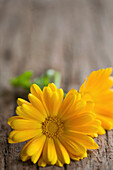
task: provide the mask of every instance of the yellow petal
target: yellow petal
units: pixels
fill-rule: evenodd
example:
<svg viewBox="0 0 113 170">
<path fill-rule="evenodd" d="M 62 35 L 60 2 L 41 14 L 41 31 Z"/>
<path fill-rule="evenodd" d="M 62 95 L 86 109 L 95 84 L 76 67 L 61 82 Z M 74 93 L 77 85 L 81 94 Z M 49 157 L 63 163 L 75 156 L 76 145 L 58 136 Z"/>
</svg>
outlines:
<svg viewBox="0 0 113 170">
<path fill-rule="evenodd" d="M 26 104 L 31 105 L 29 102 L 21 98 L 19 98 L 17 99 L 17 103 L 20 107 L 22 104 Z"/>
<path fill-rule="evenodd" d="M 11 128 L 18 130 L 34 129 L 38 129 L 42 127 L 40 126 L 42 126 L 40 122 L 32 120 L 18 119 L 14 120 L 11 122 Z"/>
<path fill-rule="evenodd" d="M 63 117 L 64 119 L 63 115 L 64 116 L 65 113 L 69 112 L 70 109 L 74 103 L 76 98 L 76 95 L 70 94 L 66 97 L 65 98 L 62 104 L 58 114 L 59 118 Z"/>
<path fill-rule="evenodd" d="M 71 125 L 76 126 L 82 126 L 92 121 L 93 119 L 94 121 L 94 117 L 95 118 L 93 114 L 89 113 L 83 113 L 81 114 L 77 117 L 73 118 L 75 117 L 73 117 L 70 119 L 66 121 L 65 126 L 73 126 Z"/>
<path fill-rule="evenodd" d="M 30 143 L 31 143 L 33 139 L 32 139 L 26 143 L 23 147 L 20 152 L 20 157 L 22 161 L 26 161 L 26 160 L 30 159 L 30 155 L 29 157 L 26 153 L 26 149 Z"/>
<path fill-rule="evenodd" d="M 47 138 L 44 146 L 43 154 L 43 158 L 45 161 L 46 162 L 49 164 L 55 165 L 53 164 L 55 164 L 57 160 L 57 156 L 54 142 L 52 138 Z"/>
<path fill-rule="evenodd" d="M 15 130 L 11 132 L 10 131 L 9 138 L 11 139 L 15 142 L 17 142 L 17 143 L 25 141 L 30 139 L 34 137 L 35 136 L 37 136 L 41 134 L 42 133 L 41 129 L 37 129 L 35 130 L 29 130 L 19 131 Z"/>
<path fill-rule="evenodd" d="M 42 136 L 39 136 L 34 140 L 30 143 L 26 150 L 27 155 L 31 156 L 37 152 L 40 148 L 43 148 L 45 141 L 46 138 L 45 135 L 40 135 Z"/>
<path fill-rule="evenodd" d="M 95 109 L 95 113 L 97 113 L 97 115 L 109 117 L 113 119 L 113 103 L 108 102 L 110 103 L 106 104 L 102 103 L 100 104 L 96 104 Z"/>
<path fill-rule="evenodd" d="M 42 103 L 38 98 L 31 94 L 29 94 L 28 97 L 33 106 L 41 113 L 45 116 L 47 115 L 46 112 L 46 111 Z"/>
<path fill-rule="evenodd" d="M 97 71 L 92 72 L 89 76 L 87 80 L 87 82 L 83 83 L 85 84 L 80 88 L 79 92 L 81 93 L 83 99 L 87 101 L 91 101 L 91 100 L 95 103 L 94 110 L 97 116 L 97 120 L 98 118 L 102 123 L 102 127 L 108 130 L 112 129 L 113 125 L 113 108 L 112 110 L 113 104 L 113 100 L 112 102 L 113 96 L 113 91 L 111 88 L 113 85 L 113 77 L 110 76 L 112 72 L 112 68 L 107 68 L 105 69 L 101 69 Z M 101 127 L 98 132 L 100 134 L 104 134 L 105 132 Z M 83 87 L 84 86 L 84 89 Z"/>
<path fill-rule="evenodd" d="M 57 89 L 58 98 L 57 107 L 57 113 L 58 113 L 61 106 L 63 102 L 64 94 L 63 90 L 61 89 Z"/>
<path fill-rule="evenodd" d="M 60 160 L 57 160 L 56 165 L 60 167 L 63 167 L 63 162 L 62 164 Z"/>
<path fill-rule="evenodd" d="M 32 84 L 30 88 L 31 93 L 35 96 L 40 100 L 41 100 L 42 96 L 42 92 L 39 86 L 35 84 Z"/>
<path fill-rule="evenodd" d="M 74 155 L 71 153 L 69 153 L 69 154 L 71 158 L 72 159 L 76 161 L 80 161 L 79 160 L 84 158 L 87 157 L 87 153 L 86 151 L 83 155 L 78 157 L 79 156 Z"/>
<path fill-rule="evenodd" d="M 42 152 L 43 147 L 40 147 L 38 151 L 31 156 L 31 160 L 34 164 L 38 161 L 40 156 Z"/>
<path fill-rule="evenodd" d="M 43 159 L 41 156 L 38 162 L 38 166 L 45 167 L 47 164 Z"/>
<path fill-rule="evenodd" d="M 67 138 L 73 141 L 76 141 L 83 145 L 88 149 L 98 149 L 98 146 L 94 140 L 95 139 L 93 139 L 90 137 L 86 135 L 77 133 L 75 132 L 67 132 L 66 135 Z"/>
<path fill-rule="evenodd" d="M 44 87 L 43 90 L 43 98 L 45 103 L 48 110 L 49 115 L 51 112 L 51 101 L 52 91 L 50 87 Z"/>
<path fill-rule="evenodd" d="M 69 154 L 68 153 L 66 149 L 65 148 L 58 139 L 55 139 L 55 145 L 57 153 L 58 161 L 59 159 L 61 163 L 64 164 L 64 163 L 69 164 L 70 162 Z"/>
<path fill-rule="evenodd" d="M 44 121 L 47 116 L 48 115 L 43 114 L 43 112 L 41 112 L 34 107 L 33 106 L 29 106 L 25 104 L 23 104 L 21 108 L 21 109 L 23 112 L 23 114 L 29 116 L 29 118 L 31 118 L 37 120 L 41 122 Z M 21 115 L 20 114 L 20 116 L 21 116 Z"/>
<path fill-rule="evenodd" d="M 62 89 L 60 88 L 61 89 L 57 89 L 57 93 L 59 97 L 60 103 L 62 103 L 64 97 L 64 93 Z"/>
<path fill-rule="evenodd" d="M 33 114 L 31 113 L 33 112 L 29 110 L 28 112 L 25 108 L 27 107 L 24 103 L 22 106 L 18 106 L 16 109 L 16 113 L 19 117 L 23 118 L 28 119 L 36 120 L 36 116 Z M 32 110 L 32 108 L 30 109 Z M 25 106 L 25 107 L 24 108 L 24 106 Z M 35 113 L 35 112 L 34 111 L 34 113 Z"/>
<path fill-rule="evenodd" d="M 79 100 L 81 101 L 78 101 L 74 104 L 72 105 L 70 109 L 65 111 L 65 116 L 61 119 L 65 120 L 68 120 L 73 118 L 79 116 L 79 115 L 82 111 L 86 105 L 86 102 L 83 100 Z M 68 103 L 68 105 L 69 105 L 69 104 Z M 67 107 L 68 107 L 68 106 L 67 105 Z"/>
<path fill-rule="evenodd" d="M 102 91 L 104 92 L 99 94 L 97 99 L 95 100 L 98 101 L 98 105 L 99 104 L 103 103 L 107 104 L 105 103 L 110 104 L 108 103 L 113 102 L 113 89 L 109 89 L 105 91 Z M 100 103 L 100 102 L 101 102 L 102 103 Z"/>
<path fill-rule="evenodd" d="M 86 87 L 84 88 L 88 89 L 89 88 L 90 89 L 94 87 L 94 89 L 96 89 L 100 88 L 99 90 L 101 90 L 101 88 L 102 87 L 106 84 L 102 83 L 105 82 L 106 79 L 110 76 L 112 72 L 112 68 L 105 68 L 107 69 L 102 69 L 95 71 L 94 71 L 89 75 L 86 85 Z"/>
<path fill-rule="evenodd" d="M 101 115 L 98 114 L 97 116 L 97 120 L 98 118 L 100 120 L 102 124 L 101 125 L 104 129 L 109 130 L 111 130 L 113 126 L 113 118 L 108 117 Z"/>
<path fill-rule="evenodd" d="M 93 138 L 98 137 L 98 133 L 97 135 L 98 131 L 97 130 L 97 133 L 89 133 L 88 135 L 92 137 Z"/>
<path fill-rule="evenodd" d="M 75 141 L 71 139 L 71 140 L 66 137 L 64 135 L 60 138 L 62 142 L 68 151 L 68 152 L 73 154 L 74 155 L 79 156 L 83 155 L 86 151 L 86 149 L 84 145 L 83 145 L 77 141 Z"/>
<path fill-rule="evenodd" d="M 88 94 L 89 94 L 91 98 L 92 97 L 95 101 L 96 97 L 98 98 L 98 96 L 97 95 L 101 93 L 99 92 L 103 92 L 103 89 L 110 88 L 111 84 L 112 83 L 110 78 L 109 77 L 112 72 L 112 68 L 108 68 L 106 69 L 102 69 L 95 71 L 92 72 L 89 76 L 86 83 L 86 80 L 80 88 L 79 92 L 81 93 L 83 98 L 85 97 L 86 100 L 88 98 L 84 96 Z"/>
<path fill-rule="evenodd" d="M 31 105 L 32 106 L 29 106 L 25 104 L 21 105 L 23 106 L 18 106 L 16 109 L 16 114 L 20 116 L 19 117 L 27 119 L 35 120 L 40 121 L 44 121 L 45 119 L 46 118 L 42 115 L 44 114 L 42 114 L 36 109 Z"/>
<path fill-rule="evenodd" d="M 13 121 L 17 119 L 22 120 L 23 120 L 23 118 L 19 116 L 12 116 L 14 117 L 10 117 L 7 122 L 11 127 L 12 120 Z"/>
<path fill-rule="evenodd" d="M 61 106 L 63 100 L 63 96 L 64 94 L 62 89 L 57 89 L 57 91 L 53 92 L 53 94 L 51 96 L 51 102 L 50 100 L 51 104 L 50 107 L 51 107 L 50 111 L 52 116 L 56 116 L 58 114 L 60 106 Z"/>
<path fill-rule="evenodd" d="M 86 105 L 86 102 L 83 100 L 79 100 L 81 101 L 78 101 L 74 107 L 74 112 L 78 113 L 82 112 L 82 111 Z"/>
<path fill-rule="evenodd" d="M 12 139 L 13 135 L 15 135 L 16 133 L 16 131 L 12 131 L 9 133 L 8 142 L 9 143 L 19 143 L 14 141 Z"/>
<path fill-rule="evenodd" d="M 76 127 L 75 128 L 73 127 L 71 128 L 70 126 L 70 130 L 75 131 L 81 133 L 86 133 L 86 134 L 90 133 L 94 133 L 98 132 L 98 127 L 93 125 L 92 126 L 88 125 L 84 126 Z"/>
<path fill-rule="evenodd" d="M 107 89 L 108 89 L 112 88 L 113 84 L 113 80 L 112 77 L 108 77 L 105 81 L 104 79 L 104 85 L 102 85 L 100 91 L 102 91 L 102 92 L 106 90 Z"/>
<path fill-rule="evenodd" d="M 88 112 L 92 112 L 94 109 L 95 103 L 90 101 L 88 102 L 87 102 L 84 108 L 83 109 L 82 111 L 81 109 L 81 113 Z"/>
<path fill-rule="evenodd" d="M 106 133 L 102 126 L 100 126 L 98 132 L 99 135 L 102 135 Z"/>
<path fill-rule="evenodd" d="M 82 94 L 84 91 L 87 79 L 87 75 L 84 81 L 79 90 L 80 93 Z"/>
<path fill-rule="evenodd" d="M 66 94 L 65 98 L 66 98 L 71 94 L 77 95 L 76 96 L 76 98 L 78 93 L 76 89 L 72 89 Z"/>
<path fill-rule="evenodd" d="M 36 97 L 42 102 L 44 109 L 45 107 L 46 112 L 48 112 L 48 111 L 43 98 L 43 93 L 38 85 L 34 84 L 30 87 L 30 89 L 31 93 Z"/>
<path fill-rule="evenodd" d="M 51 110 L 50 114 L 53 116 L 57 115 L 57 113 L 59 109 L 59 98 L 57 92 L 53 92 L 51 99 Z"/>
<path fill-rule="evenodd" d="M 30 159 L 31 158 L 27 155 L 21 155 L 21 157 L 20 157 L 23 162 L 24 162 Z"/>
<path fill-rule="evenodd" d="M 47 138 L 44 146 L 43 154 L 43 158 L 45 161 L 46 162 L 49 164 L 53 164 L 54 165 L 55 164 L 57 160 L 57 156 L 54 142 L 52 138 Z"/>
<path fill-rule="evenodd" d="M 15 142 L 10 138 L 8 136 L 8 143 L 13 143 L 11 144 L 15 143 L 19 143 L 17 142 Z"/>
<path fill-rule="evenodd" d="M 50 83 L 49 82 L 48 87 L 50 87 L 53 92 L 57 90 L 57 88 L 55 84 L 54 83 Z"/>
<path fill-rule="evenodd" d="M 84 134 L 97 133 L 98 131 L 98 127 L 93 125 L 94 126 L 86 125 L 84 126 L 77 127 L 71 126 L 70 126 L 68 131 L 71 132 L 81 133 Z"/>
</svg>

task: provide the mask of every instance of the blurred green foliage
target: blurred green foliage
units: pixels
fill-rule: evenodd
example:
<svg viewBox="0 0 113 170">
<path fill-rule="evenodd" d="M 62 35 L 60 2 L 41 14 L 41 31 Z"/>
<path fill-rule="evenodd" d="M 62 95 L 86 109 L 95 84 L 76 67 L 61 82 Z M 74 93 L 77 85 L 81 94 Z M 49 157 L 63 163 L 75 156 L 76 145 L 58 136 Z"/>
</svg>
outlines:
<svg viewBox="0 0 113 170">
<path fill-rule="evenodd" d="M 51 81 L 52 82 L 57 86 L 58 89 L 60 86 L 61 80 L 61 76 L 60 72 L 56 71 L 52 69 L 50 69 L 46 71 L 45 74 L 41 75 L 41 76 L 36 78 L 33 80 L 31 80 L 32 76 L 33 76 L 33 72 L 31 71 L 27 71 L 16 77 L 12 79 L 10 80 L 12 81 L 10 81 L 13 86 L 17 87 L 21 87 L 29 90 L 31 85 L 34 83 L 38 85 L 42 90 L 43 88 L 43 87 L 48 85 Z"/>
</svg>

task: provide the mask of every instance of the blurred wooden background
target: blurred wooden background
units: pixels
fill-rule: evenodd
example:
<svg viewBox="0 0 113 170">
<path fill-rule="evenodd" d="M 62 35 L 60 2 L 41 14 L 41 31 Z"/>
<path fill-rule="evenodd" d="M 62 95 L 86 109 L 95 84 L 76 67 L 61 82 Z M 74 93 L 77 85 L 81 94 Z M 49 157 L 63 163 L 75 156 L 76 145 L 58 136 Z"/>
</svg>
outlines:
<svg viewBox="0 0 113 170">
<path fill-rule="evenodd" d="M 9 83 L 9 79 L 22 73 L 27 70 L 32 70 L 35 76 L 39 75 L 49 68 L 53 68 L 59 70 L 62 75 L 62 87 L 66 90 L 73 88 L 78 88 L 83 81 L 86 75 L 87 75 L 93 70 L 108 67 L 113 67 L 113 0 L 0 0 L 0 123 L 1 127 L 0 134 L 0 168 L 10 170 L 23 169 L 27 170 L 30 169 L 34 170 L 43 168 L 38 168 L 37 165 L 33 165 L 31 162 L 23 163 L 19 160 L 19 152 L 22 145 L 20 144 L 11 145 L 7 144 L 7 136 L 10 130 L 10 129 L 7 125 L 7 119 L 14 114 L 14 110 L 16 106 L 16 97 L 26 96 L 26 94 L 15 92 Z M 90 151 L 87 158 L 79 162 L 72 162 L 71 164 L 60 169 L 73 169 L 81 170 L 83 169 L 88 170 L 97 169 L 101 170 L 105 169 L 109 170 L 113 169 L 113 130 L 104 135 L 99 137 L 97 142 L 100 144 L 100 150 L 94 151 L 95 152 Z M 46 167 L 42 170 L 59 169 L 59 167 Z"/>
</svg>

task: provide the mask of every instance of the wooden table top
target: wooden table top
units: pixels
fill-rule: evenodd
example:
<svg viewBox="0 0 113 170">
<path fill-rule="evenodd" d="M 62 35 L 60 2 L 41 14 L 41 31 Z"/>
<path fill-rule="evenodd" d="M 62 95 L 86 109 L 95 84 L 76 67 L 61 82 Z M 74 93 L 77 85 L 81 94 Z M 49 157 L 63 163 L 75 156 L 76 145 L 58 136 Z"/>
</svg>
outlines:
<svg viewBox="0 0 113 170">
<path fill-rule="evenodd" d="M 9 82 L 11 78 L 20 74 L 27 70 L 32 70 L 35 76 L 41 75 L 47 69 L 52 68 L 60 71 L 62 75 L 62 80 L 61 87 L 67 91 L 73 87 L 78 89 L 87 74 L 88 76 L 91 71 L 101 68 L 113 67 L 113 0 L 45 0 L 0 0 L 0 128 L 0 170 L 38 170 L 55 170 L 59 169 L 72 170 L 113 170 L 113 131 L 107 131 L 105 135 L 99 136 L 96 140 L 99 145 L 99 150 L 88 151 L 88 157 L 78 162 L 70 162 L 72 163 L 61 168 L 54 166 L 50 166 L 43 168 L 41 168 L 33 164 L 29 161 L 23 164 L 19 158 L 19 154 L 22 144 L 8 144 L 7 139 L 10 128 L 7 124 L 7 119 L 15 113 L 16 101 L 18 97 L 26 97 L 26 92 L 13 89 Z"/>
</svg>

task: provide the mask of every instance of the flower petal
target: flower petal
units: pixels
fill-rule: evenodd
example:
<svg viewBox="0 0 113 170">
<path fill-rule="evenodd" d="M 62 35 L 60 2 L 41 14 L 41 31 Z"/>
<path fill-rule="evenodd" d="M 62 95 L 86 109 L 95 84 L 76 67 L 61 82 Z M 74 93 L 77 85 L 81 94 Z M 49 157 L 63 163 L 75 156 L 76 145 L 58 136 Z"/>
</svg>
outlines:
<svg viewBox="0 0 113 170">
<path fill-rule="evenodd" d="M 88 149 L 98 149 L 98 146 L 94 140 L 95 139 L 93 139 L 90 137 L 86 135 L 77 133 L 75 132 L 67 132 L 66 135 L 67 138 L 73 141 L 76 141 L 83 145 Z"/>
<path fill-rule="evenodd" d="M 38 162 L 38 166 L 44 167 L 48 164 L 43 160 L 43 157 L 41 156 Z"/>
<path fill-rule="evenodd" d="M 37 136 L 41 134 L 42 132 L 42 130 L 41 129 L 38 129 L 34 130 L 29 130 L 19 131 L 15 130 L 10 132 L 9 137 L 9 139 L 11 139 L 16 143 L 22 142 L 30 139 L 34 137 L 35 136 Z"/>
<path fill-rule="evenodd" d="M 64 164 L 64 163 L 69 164 L 70 162 L 69 154 L 68 153 L 66 149 L 65 148 L 58 139 L 55 139 L 55 145 L 57 153 L 58 160 L 60 160 L 60 162 Z"/>
<path fill-rule="evenodd" d="M 37 121 L 31 120 L 19 119 L 15 119 L 17 120 L 13 120 L 11 123 L 11 128 L 18 130 L 34 129 L 38 129 L 41 128 L 41 123 Z"/>
<path fill-rule="evenodd" d="M 93 101 L 94 104 L 95 102 L 94 111 L 97 115 L 97 119 L 99 119 L 102 123 L 102 127 L 108 130 L 112 129 L 113 125 L 113 99 L 113 89 L 111 89 L 113 85 L 113 77 L 110 76 L 112 72 L 112 68 L 105 68 L 107 69 L 102 69 L 92 72 L 89 76 L 87 80 L 87 81 L 84 82 L 79 91 L 81 94 L 83 99 L 89 102 L 89 101 Z M 105 132 L 101 127 L 100 132 L 98 131 L 99 134 L 104 134 Z"/>
<path fill-rule="evenodd" d="M 40 121 L 44 121 L 45 120 L 45 116 L 36 109 L 31 105 L 29 105 L 23 104 L 22 106 L 18 106 L 16 110 L 17 115 L 18 115 L 23 118 L 28 119 L 36 120 Z"/>
<path fill-rule="evenodd" d="M 72 127 L 68 127 L 70 128 L 70 131 L 75 131 L 76 132 L 89 134 L 90 133 L 94 133 L 98 132 L 98 127 L 95 125 L 90 126 L 92 125 L 85 125 L 87 126 L 74 127 L 76 128 Z"/>
<path fill-rule="evenodd" d="M 31 105 L 29 102 L 21 98 L 19 98 L 17 99 L 17 103 L 20 107 L 22 104 L 26 104 Z"/>
<path fill-rule="evenodd" d="M 98 134 L 101 135 L 105 134 L 106 133 L 103 127 L 101 125 L 98 130 Z"/>
<path fill-rule="evenodd" d="M 87 152 L 85 152 L 82 156 L 78 156 L 74 155 L 71 153 L 69 153 L 69 154 L 71 158 L 72 159 L 76 161 L 80 161 L 79 160 L 84 158 L 87 157 Z"/>
<path fill-rule="evenodd" d="M 26 149 L 29 145 L 34 139 L 34 138 L 30 140 L 23 146 L 23 147 L 20 152 L 20 157 L 22 161 L 26 161 L 26 160 L 30 159 L 30 155 L 29 157 L 26 153 Z"/>
<path fill-rule="evenodd" d="M 77 141 L 75 141 L 70 138 L 70 139 L 66 137 L 63 135 L 60 139 L 61 141 L 68 151 L 68 152 L 74 154 L 72 155 L 81 156 L 86 152 L 86 150 L 85 146 L 80 143 Z"/>
<path fill-rule="evenodd" d="M 39 86 L 35 84 L 32 84 L 30 88 L 31 93 L 35 96 L 40 100 L 41 100 L 42 96 L 42 92 Z"/>
<path fill-rule="evenodd" d="M 55 84 L 54 83 L 50 83 L 49 82 L 48 87 L 50 87 L 53 92 L 57 90 L 57 88 Z"/>
<path fill-rule="evenodd" d="M 104 104 L 103 103 L 99 104 L 96 104 L 95 109 L 95 113 L 99 114 L 101 117 L 101 115 L 104 116 L 109 117 L 113 119 L 113 103 L 108 102 L 110 103 L 106 104 L 108 103 Z"/>
<path fill-rule="evenodd" d="M 56 165 L 60 167 L 63 167 L 63 162 L 62 164 L 60 160 L 57 160 Z"/>
<path fill-rule="evenodd" d="M 34 138 L 36 139 L 32 141 L 29 145 L 26 150 L 26 154 L 30 156 L 31 156 L 37 152 L 39 152 L 37 151 L 41 148 L 43 148 L 46 138 L 46 136 L 44 135 L 40 135 L 42 136 L 38 136 L 37 138 Z"/>
<path fill-rule="evenodd" d="M 44 121 L 47 116 L 48 115 L 43 114 L 43 110 L 42 112 L 37 110 L 35 107 L 26 105 L 27 104 L 23 104 L 21 108 L 23 112 L 36 120 L 40 121 Z M 38 103 L 37 102 L 37 104 L 38 104 Z"/>
<path fill-rule="evenodd" d="M 31 157 L 31 161 L 35 164 L 39 159 L 41 155 L 43 148 L 44 147 L 40 147 L 38 151 L 34 153 Z"/>
<path fill-rule="evenodd" d="M 12 116 L 14 117 L 10 117 L 7 122 L 8 122 L 8 123 L 11 127 L 11 123 L 15 120 L 20 119 L 18 120 L 23 120 L 23 118 L 19 116 Z"/>
<path fill-rule="evenodd" d="M 103 115 L 99 115 L 98 113 L 97 118 L 97 119 L 101 120 L 102 126 L 104 129 L 111 130 L 113 126 L 113 118 L 108 117 Z"/>
<path fill-rule="evenodd" d="M 41 113 L 45 116 L 47 115 L 46 111 L 42 103 L 38 98 L 33 95 L 29 93 L 28 97 L 33 106 Z"/>
<path fill-rule="evenodd" d="M 44 146 L 43 154 L 43 158 L 45 161 L 46 162 L 49 164 L 53 164 L 54 165 L 55 164 L 57 160 L 57 156 L 54 142 L 52 138 L 47 138 Z"/>
<path fill-rule="evenodd" d="M 70 94 L 66 97 L 65 98 L 62 104 L 58 114 L 59 118 L 63 118 L 62 117 L 64 118 L 64 116 L 67 112 L 68 114 L 68 112 L 74 103 L 76 99 L 76 95 L 72 94 Z"/>
<path fill-rule="evenodd" d="M 79 100 L 81 101 L 78 101 L 74 104 L 71 106 L 70 110 L 66 110 L 65 115 L 62 119 L 67 121 L 68 120 L 73 118 L 79 116 L 79 115 L 82 111 L 86 105 L 86 102 L 83 100 Z M 68 103 L 68 105 L 69 105 L 69 104 Z"/>
<path fill-rule="evenodd" d="M 51 99 L 51 114 L 52 116 L 56 116 L 58 113 L 61 103 L 63 99 L 59 98 L 58 93 L 57 92 L 53 92 Z"/>
<path fill-rule="evenodd" d="M 48 110 L 49 115 L 51 112 L 51 101 L 52 91 L 50 87 L 44 87 L 43 90 L 43 98 L 45 103 Z"/>
<path fill-rule="evenodd" d="M 83 113 L 81 114 L 77 117 L 73 118 L 75 117 L 73 117 L 70 119 L 66 121 L 65 126 L 69 126 L 67 125 L 71 126 L 69 125 L 73 126 L 71 125 L 76 126 L 82 126 L 92 121 L 93 119 L 94 121 L 94 117 L 95 118 L 93 114 L 89 113 Z"/>
</svg>

